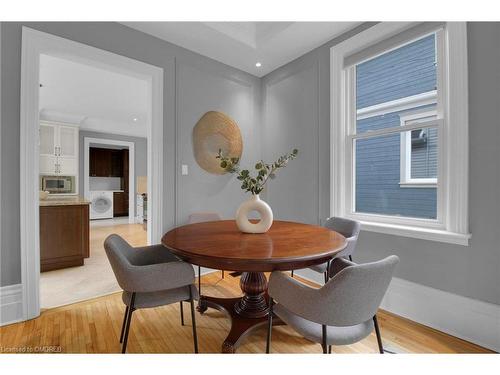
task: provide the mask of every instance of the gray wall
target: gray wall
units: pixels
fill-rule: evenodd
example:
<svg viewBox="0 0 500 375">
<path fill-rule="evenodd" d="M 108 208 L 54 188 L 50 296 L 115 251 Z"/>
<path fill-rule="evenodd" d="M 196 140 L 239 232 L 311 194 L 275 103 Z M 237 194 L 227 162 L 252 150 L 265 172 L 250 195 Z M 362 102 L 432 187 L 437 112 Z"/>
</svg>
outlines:
<svg viewBox="0 0 500 375">
<path fill-rule="evenodd" d="M 190 213 L 197 211 L 215 211 L 220 213 L 223 218 L 233 218 L 238 207 L 245 198 L 244 194 L 233 175 L 216 175 L 208 173 L 199 167 L 195 161 L 192 145 L 192 128 L 204 113 L 210 110 L 221 110 L 234 119 L 239 125 L 243 139 L 242 166 L 247 167 L 253 166 L 256 160 L 261 159 L 260 121 L 257 121 L 259 113 L 259 98 L 260 86 L 239 78 L 218 73 L 208 75 L 199 67 L 184 65 L 178 67 L 177 72 L 178 83 L 177 90 L 178 105 L 177 110 L 178 131 L 177 135 L 178 153 L 178 172 L 181 168 L 181 164 L 187 164 L 189 168 L 189 174 L 184 176 L 178 175 L 178 194 L 176 215 L 178 223 L 185 223 Z"/>
<path fill-rule="evenodd" d="M 137 176 L 147 176 L 147 138 L 135 137 L 114 134 L 95 132 L 81 130 L 79 133 L 79 190 L 80 196 L 84 194 L 84 137 L 107 139 L 130 142 L 134 142 L 134 149 L 135 155 L 134 159 L 135 165 L 134 192 L 137 192 Z"/>
<path fill-rule="evenodd" d="M 358 244 L 356 259 L 360 261 L 368 261 L 382 258 L 390 254 L 396 254 L 402 259 L 396 271 L 396 276 L 414 282 L 468 297 L 493 303 L 500 304 L 500 246 L 499 225 L 500 200 L 498 195 L 500 160 L 500 44 L 500 23 L 468 23 L 469 96 L 470 128 L 470 228 L 472 238 L 468 247 L 368 232 L 362 232 Z M 262 84 L 265 118 L 263 135 L 266 158 L 279 152 L 285 147 L 296 146 L 301 150 L 300 157 L 272 183 L 268 192 L 268 199 L 277 218 L 293 219 L 316 223 L 329 216 L 329 146 L 329 116 L 330 112 L 329 81 L 329 59 L 330 47 L 340 41 L 336 39 L 264 77 Z"/>
<path fill-rule="evenodd" d="M 0 286 L 21 283 L 20 262 L 20 226 L 19 183 L 20 105 L 21 31 L 23 25 L 148 63 L 164 69 L 164 177 L 164 231 L 174 226 L 176 217 L 182 222 L 191 210 L 214 208 L 223 203 L 222 214 L 227 217 L 232 216 L 242 197 L 236 187 L 230 188 L 234 181 L 227 177 L 217 179 L 201 171 L 190 158 L 191 145 L 175 141 L 186 142 L 196 121 L 206 110 L 219 110 L 227 113 L 239 123 L 244 139 L 244 162 L 261 158 L 258 139 L 260 122 L 256 120 L 260 113 L 260 80 L 246 73 L 117 23 L 56 22 L 52 23 L 13 23 L 1 22 L 1 95 L 2 101 L 1 126 L 1 202 L 2 222 Z M 181 161 L 190 165 L 190 175 L 181 177 L 179 167 Z"/>
</svg>

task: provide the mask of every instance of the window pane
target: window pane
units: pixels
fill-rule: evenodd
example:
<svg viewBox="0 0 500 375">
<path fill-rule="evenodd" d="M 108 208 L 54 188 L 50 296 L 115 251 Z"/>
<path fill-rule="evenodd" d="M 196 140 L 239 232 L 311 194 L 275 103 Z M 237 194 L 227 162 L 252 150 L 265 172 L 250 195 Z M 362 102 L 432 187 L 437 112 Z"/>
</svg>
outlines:
<svg viewBox="0 0 500 375">
<path fill-rule="evenodd" d="M 433 34 L 381 55 L 356 66 L 356 102 L 359 109 L 435 90 L 436 86 L 436 66 L 435 35 Z"/>
<path fill-rule="evenodd" d="M 411 133 L 411 179 L 432 178 L 437 178 L 437 156 L 438 136 L 438 132 L 436 128 L 430 128 L 426 129 L 419 129 L 406 133 Z"/>
<path fill-rule="evenodd" d="M 401 159 L 401 133 L 387 135 L 363 139 L 354 140 L 355 160 L 355 211 L 361 213 L 368 213 L 398 216 L 433 219 L 437 217 L 436 201 L 437 196 L 435 187 L 401 187 L 400 183 Z"/>
</svg>

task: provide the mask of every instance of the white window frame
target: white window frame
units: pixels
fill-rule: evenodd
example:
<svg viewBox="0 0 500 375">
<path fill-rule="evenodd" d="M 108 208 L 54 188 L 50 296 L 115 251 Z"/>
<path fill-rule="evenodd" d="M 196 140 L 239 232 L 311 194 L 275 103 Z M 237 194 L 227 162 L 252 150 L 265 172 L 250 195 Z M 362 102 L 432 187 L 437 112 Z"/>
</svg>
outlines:
<svg viewBox="0 0 500 375">
<path fill-rule="evenodd" d="M 343 216 L 361 221 L 363 230 L 436 241 L 467 245 L 471 236 L 468 229 L 468 103 L 466 29 L 466 22 L 450 22 L 435 26 L 431 23 L 401 22 L 382 22 L 333 47 L 331 53 L 331 191 L 330 216 Z M 404 126 L 409 130 L 425 127 L 437 126 L 439 135 L 438 154 L 439 161 L 437 189 L 438 199 L 437 220 L 420 219 L 373 214 L 363 214 L 354 212 L 354 156 L 352 147 L 354 138 L 361 138 L 359 134 L 355 134 L 357 115 L 355 108 L 355 81 L 354 67 L 344 67 L 345 58 L 377 45 L 383 44 L 390 38 L 398 39 L 404 37 L 394 48 L 420 38 L 439 29 L 443 30 L 438 33 L 443 47 L 437 50 L 438 67 L 437 120 Z M 368 132 L 365 137 L 376 136 L 378 131 Z M 394 132 L 402 131 L 399 126 Z M 381 134 L 388 133 L 384 129 Z M 413 35 L 410 39 L 406 35 Z"/>
<path fill-rule="evenodd" d="M 411 178 L 411 158 L 412 146 L 410 133 L 407 131 L 401 133 L 400 160 L 400 188 L 412 188 L 416 187 L 421 188 L 437 188 L 437 178 Z M 428 110 L 418 110 L 413 112 L 400 115 L 400 126 L 405 127 L 408 122 L 430 117 L 437 116 L 437 109 L 432 109 Z"/>
</svg>

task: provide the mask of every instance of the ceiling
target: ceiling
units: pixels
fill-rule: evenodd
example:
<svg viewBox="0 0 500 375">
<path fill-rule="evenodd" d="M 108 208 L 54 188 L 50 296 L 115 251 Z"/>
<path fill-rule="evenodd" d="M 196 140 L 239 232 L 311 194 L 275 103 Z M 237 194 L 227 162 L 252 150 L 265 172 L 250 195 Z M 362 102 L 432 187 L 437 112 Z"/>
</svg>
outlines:
<svg viewBox="0 0 500 375">
<path fill-rule="evenodd" d="M 147 137 L 147 126 L 149 119 L 149 112 L 148 83 L 144 80 L 124 74 L 61 58 L 47 55 L 40 55 L 40 91 L 39 106 L 41 119 L 74 123 L 80 125 L 80 129 L 85 130 L 142 137 Z"/>
<path fill-rule="evenodd" d="M 263 76 L 283 65 L 308 52 L 337 36 L 351 29 L 360 24 L 359 22 L 124 22 L 125 25 L 157 37 L 201 54 L 259 77 Z M 255 67 L 257 62 L 261 63 L 262 67 Z"/>
</svg>

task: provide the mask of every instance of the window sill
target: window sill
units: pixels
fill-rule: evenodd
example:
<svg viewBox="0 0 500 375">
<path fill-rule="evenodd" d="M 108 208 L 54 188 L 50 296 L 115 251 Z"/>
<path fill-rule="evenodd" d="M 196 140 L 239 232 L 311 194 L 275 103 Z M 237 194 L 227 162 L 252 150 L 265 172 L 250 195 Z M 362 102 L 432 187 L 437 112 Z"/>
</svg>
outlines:
<svg viewBox="0 0 500 375">
<path fill-rule="evenodd" d="M 361 221 L 361 229 L 367 231 L 388 234 L 398 236 L 407 237 L 432 241 L 456 244 L 468 247 L 471 234 L 467 234 L 457 233 L 439 229 L 424 228 L 411 226 L 393 224 L 381 223 L 365 221 Z"/>
</svg>

